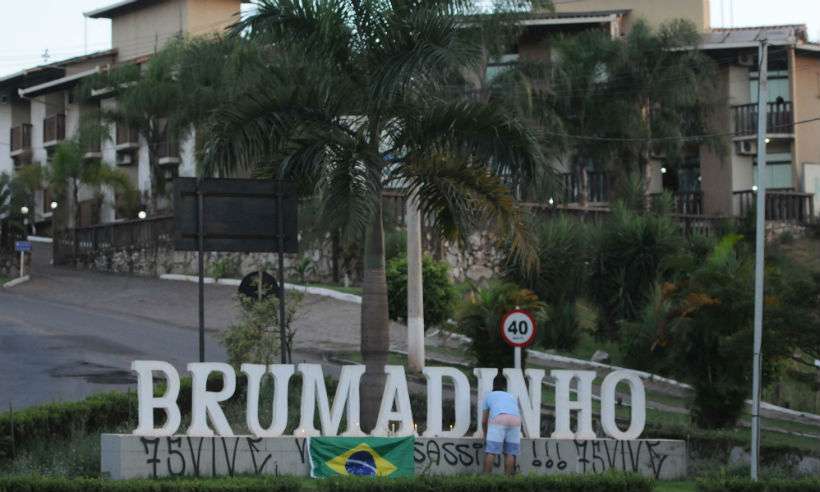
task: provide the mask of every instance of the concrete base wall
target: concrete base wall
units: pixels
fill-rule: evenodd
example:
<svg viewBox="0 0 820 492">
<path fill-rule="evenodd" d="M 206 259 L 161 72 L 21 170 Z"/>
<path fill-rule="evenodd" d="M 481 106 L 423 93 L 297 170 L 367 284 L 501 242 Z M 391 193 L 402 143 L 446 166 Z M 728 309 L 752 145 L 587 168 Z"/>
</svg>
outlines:
<svg viewBox="0 0 820 492">
<path fill-rule="evenodd" d="M 112 479 L 151 478 L 183 475 L 209 477 L 241 474 L 310 476 L 307 439 L 297 437 L 259 438 L 248 436 L 206 438 L 182 436 L 155 438 L 116 434 L 103 434 L 101 438 L 101 471 Z M 685 441 L 657 440 L 617 441 L 605 439 L 579 441 L 543 439 L 523 439 L 518 465 L 522 474 L 600 474 L 610 470 L 627 471 L 662 480 L 682 479 L 687 473 L 687 450 Z M 483 441 L 476 439 L 416 438 L 414 456 L 417 474 L 451 475 L 480 473 L 484 457 Z M 496 471 L 501 473 L 501 462 L 496 459 Z"/>
</svg>

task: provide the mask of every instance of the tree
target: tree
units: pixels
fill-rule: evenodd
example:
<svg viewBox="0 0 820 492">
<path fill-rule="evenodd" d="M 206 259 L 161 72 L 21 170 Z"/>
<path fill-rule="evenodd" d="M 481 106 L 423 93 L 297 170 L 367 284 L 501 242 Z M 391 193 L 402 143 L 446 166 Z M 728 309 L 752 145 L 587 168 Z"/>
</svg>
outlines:
<svg viewBox="0 0 820 492">
<path fill-rule="evenodd" d="M 81 213 L 79 195 L 81 186 L 85 185 L 96 189 L 103 185 L 112 187 L 124 201 L 117 205 L 126 209 L 134 209 L 138 198 L 137 193 L 127 174 L 120 170 L 114 168 L 98 159 L 88 159 L 84 157 L 87 139 L 94 137 L 99 138 L 98 132 L 87 131 L 81 130 L 75 137 L 64 141 L 57 146 L 47 174 L 47 179 L 56 195 L 62 198 L 64 202 L 70 192 L 74 218 L 74 227 L 79 227 L 81 223 Z"/>
<path fill-rule="evenodd" d="M 20 214 L 23 224 L 23 233 L 28 234 L 28 228 L 26 221 L 32 225 L 32 232 L 36 234 L 36 231 L 34 223 L 36 219 L 36 193 L 44 188 L 46 184 L 46 174 L 42 166 L 38 163 L 34 163 L 23 166 L 16 170 L 11 182 L 11 200 L 12 208 L 11 213 L 16 214 L 25 206 L 29 211 L 28 215 Z"/>
<path fill-rule="evenodd" d="M 500 175 L 510 175 L 535 180 L 544 160 L 536 133 L 498 105 L 473 99 L 452 99 L 447 90 L 481 53 L 459 26 L 459 4 L 442 1 L 365 2 L 354 0 L 258 0 L 256 12 L 235 26 L 234 31 L 258 47 L 263 63 L 244 68 L 245 87 L 223 100 L 204 126 L 203 158 L 209 171 L 227 175 L 243 172 L 295 179 L 307 192 L 321 197 L 324 220 L 353 237 L 364 232 L 364 281 L 361 323 L 361 349 L 368 373 L 362 386 L 364 427 L 374 424 L 389 346 L 382 190 L 393 183 L 418 196 L 422 213 L 434 219 L 434 232 L 450 238 L 461 237 L 478 223 L 511 236 L 516 251 L 523 256 L 531 256 L 521 215 Z"/>
<path fill-rule="evenodd" d="M 682 160 L 687 144 L 706 144 L 720 153 L 723 147 L 723 139 L 719 137 L 701 137 L 713 133 L 711 122 L 713 112 L 721 107 L 714 62 L 698 48 L 701 38 L 700 32 L 691 22 L 677 20 L 664 23 L 655 32 L 646 22 L 638 22 L 618 47 L 610 67 L 609 80 L 611 95 L 609 109 L 617 121 L 613 126 L 616 130 L 612 136 L 616 138 L 618 156 L 625 161 L 637 163 L 637 169 L 643 177 L 647 209 L 651 204 L 648 196 L 652 179 L 651 163 L 654 150 L 666 156 L 667 166 L 674 166 Z"/>
<path fill-rule="evenodd" d="M 561 155 L 566 156 L 567 168 L 579 177 L 578 201 L 585 206 L 590 198 L 587 171 L 593 166 L 618 171 L 618 179 L 639 174 L 644 197 L 644 209 L 649 207 L 648 195 L 652 177 L 651 161 L 654 150 L 666 154 L 666 167 L 673 169 L 682 159 L 687 146 L 705 144 L 719 153 L 723 150 L 723 138 L 703 136 L 711 133 L 710 118 L 719 105 L 714 62 L 697 48 L 701 38 L 695 26 L 685 21 L 671 21 L 654 30 L 640 20 L 623 39 L 613 39 L 610 34 L 598 31 L 588 31 L 554 41 L 556 60 L 519 63 L 518 69 L 509 71 L 497 80 L 498 92 L 518 97 L 516 105 L 546 129 L 546 137 Z"/>
</svg>

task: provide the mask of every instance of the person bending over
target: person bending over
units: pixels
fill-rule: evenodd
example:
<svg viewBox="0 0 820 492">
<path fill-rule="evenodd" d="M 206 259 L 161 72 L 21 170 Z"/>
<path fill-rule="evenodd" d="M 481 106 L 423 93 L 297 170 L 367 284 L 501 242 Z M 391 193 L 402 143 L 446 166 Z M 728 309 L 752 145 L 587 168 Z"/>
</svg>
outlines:
<svg viewBox="0 0 820 492">
<path fill-rule="evenodd" d="M 491 473 L 496 455 L 504 454 L 504 467 L 506 475 L 513 475 L 515 471 L 516 461 L 520 448 L 520 436 L 521 418 L 519 408 L 516 398 L 506 391 L 506 380 L 501 376 L 496 376 L 493 383 L 493 391 L 487 394 L 483 404 L 484 411 L 482 421 L 485 432 L 485 449 L 484 472 Z"/>
</svg>

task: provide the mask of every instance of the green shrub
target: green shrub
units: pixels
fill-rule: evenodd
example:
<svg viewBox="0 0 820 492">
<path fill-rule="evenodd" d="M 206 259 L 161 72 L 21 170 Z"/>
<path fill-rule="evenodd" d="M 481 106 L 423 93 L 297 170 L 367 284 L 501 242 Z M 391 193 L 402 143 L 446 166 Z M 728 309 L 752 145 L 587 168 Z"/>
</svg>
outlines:
<svg viewBox="0 0 820 492">
<path fill-rule="evenodd" d="M 14 445 L 19 451 L 37 441 L 45 442 L 56 439 L 69 439 L 76 433 L 83 434 L 99 432 L 110 432 L 135 421 L 137 414 L 137 402 L 136 393 L 108 392 L 91 395 L 82 401 L 52 403 L 29 407 L 11 414 L 7 412 L 0 414 L 0 460 L 8 459 L 12 453 L 11 429 L 13 423 L 14 435 Z M 177 402 L 183 416 L 190 414 L 192 400 L 191 377 L 181 377 L 180 382 L 180 390 Z M 217 391 L 223 386 L 220 376 L 212 376 L 208 379 L 207 386 L 210 391 Z M 246 378 L 237 378 L 237 388 L 234 398 L 243 398 L 246 386 Z M 165 393 L 164 384 L 156 384 L 155 394 Z M 155 417 L 160 423 L 164 415 L 161 410 L 156 410 Z"/>
<path fill-rule="evenodd" d="M 697 483 L 697 490 L 701 492 L 820 492 L 820 480 L 816 479 L 772 480 L 765 480 L 757 482 L 753 482 L 749 479 L 731 478 L 723 478 L 719 479 L 700 479 Z"/>
<path fill-rule="evenodd" d="M 599 334 L 614 340 L 619 338 L 618 329 L 622 321 L 634 321 L 639 317 L 652 286 L 662 275 L 662 268 L 664 261 L 676 254 L 684 242 L 678 229 L 668 218 L 651 214 L 639 214 L 628 210 L 622 206 L 616 206 L 608 219 L 602 226 L 594 241 L 588 291 L 599 312 L 598 327 Z"/>
<path fill-rule="evenodd" d="M 650 492 L 653 487 L 652 480 L 633 475 L 617 474 L 606 475 L 570 476 L 518 476 L 510 478 L 498 475 L 487 476 L 483 475 L 438 477 L 432 476 L 387 480 L 377 480 L 362 478 L 352 479 L 348 478 L 324 480 L 319 485 L 319 490 L 330 492 L 437 492 L 441 491 L 456 492 Z"/>
<path fill-rule="evenodd" d="M 521 288 L 515 284 L 502 282 L 494 282 L 488 287 L 472 293 L 466 301 L 459 307 L 456 320 L 459 331 L 470 337 L 472 341 L 468 350 L 475 359 L 476 367 L 492 367 L 499 368 L 512 367 L 514 350 L 502 340 L 500 332 L 501 318 L 508 312 L 514 309 L 528 310 L 534 316 L 539 327 L 544 326 L 546 317 L 545 306 L 532 291 Z M 523 351 L 522 358 L 526 359 L 526 351 Z"/>
<path fill-rule="evenodd" d="M 539 345 L 548 349 L 556 349 L 571 352 L 577 347 L 581 337 L 581 330 L 577 313 L 576 305 L 572 302 L 559 305 L 548 305 L 545 310 L 545 323 L 539 323 L 538 329 L 539 331 Z"/>
<path fill-rule="evenodd" d="M 423 300 L 425 328 L 441 325 L 451 317 L 456 296 L 455 290 L 449 279 L 448 267 L 447 263 L 436 261 L 428 256 L 424 256 L 422 263 Z M 388 290 L 388 302 L 390 318 L 396 320 L 407 318 L 407 260 L 405 256 L 389 260 L 386 273 Z"/>
<path fill-rule="evenodd" d="M 279 317 L 279 302 L 278 297 L 272 296 L 259 300 L 240 295 L 236 297 L 240 315 L 239 320 L 218 336 L 227 353 L 229 363 L 238 369 L 242 363 L 270 364 L 275 362 L 281 353 L 281 339 Z M 287 345 L 286 350 L 290 353 L 295 332 L 293 321 L 296 317 L 303 298 L 302 294 L 289 291 L 286 295 L 285 332 Z"/>
<path fill-rule="evenodd" d="M 392 259 L 399 258 L 406 258 L 407 238 L 407 234 L 405 229 L 400 229 L 396 228 L 385 232 L 385 257 L 388 264 Z"/>
<path fill-rule="evenodd" d="M 14 433 L 14 444 L 19 448 L 37 440 L 48 441 L 56 438 L 63 439 L 78 431 L 93 431 L 104 428 L 115 428 L 132 419 L 136 414 L 136 394 L 112 392 L 93 395 L 81 401 L 75 402 L 52 403 L 28 408 L 11 414 L 6 412 L 0 415 L 0 459 L 6 459 L 12 455 L 12 443 L 10 437 L 13 423 Z"/>
<path fill-rule="evenodd" d="M 0 478 L 0 492 L 38 492 L 42 491 L 85 492 L 119 491 L 126 492 L 201 492 L 213 491 L 262 492 L 296 492 L 302 490 L 317 490 L 321 492 L 363 492 L 367 491 L 402 492 L 437 492 L 443 490 L 456 492 L 650 492 L 653 487 L 653 480 L 633 475 L 617 474 L 594 476 L 533 476 L 508 478 L 501 476 L 464 476 L 442 477 L 423 476 L 405 479 L 342 478 L 313 481 L 309 479 L 283 476 L 279 477 L 245 477 L 194 479 L 189 478 L 175 479 L 114 481 L 101 479 L 81 479 L 47 478 L 33 476 Z"/>
<path fill-rule="evenodd" d="M 533 291 L 548 307 L 549 322 L 541 330 L 542 336 L 541 341 L 544 348 L 571 351 L 578 345 L 581 333 L 575 306 L 577 300 L 583 291 L 588 270 L 587 265 L 586 229 L 582 223 L 562 216 L 539 224 L 537 234 L 538 268 L 534 270 L 526 268 L 513 259 L 508 266 L 507 275 L 516 283 Z"/>
<path fill-rule="evenodd" d="M 229 255 L 213 260 L 209 266 L 208 271 L 208 275 L 214 279 L 233 278 L 237 278 L 241 276 L 241 258 L 237 255 Z"/>
<path fill-rule="evenodd" d="M 71 479 L 28 476 L 24 477 L 8 477 L 0 478 L 0 492 L 36 492 L 43 491 L 78 492 L 118 491 L 127 492 L 154 492 L 158 491 L 177 492 L 235 491 L 240 492 L 296 492 L 302 489 L 304 481 L 293 477 L 242 477 L 199 479 L 135 480 L 119 481 L 91 478 Z"/>
</svg>

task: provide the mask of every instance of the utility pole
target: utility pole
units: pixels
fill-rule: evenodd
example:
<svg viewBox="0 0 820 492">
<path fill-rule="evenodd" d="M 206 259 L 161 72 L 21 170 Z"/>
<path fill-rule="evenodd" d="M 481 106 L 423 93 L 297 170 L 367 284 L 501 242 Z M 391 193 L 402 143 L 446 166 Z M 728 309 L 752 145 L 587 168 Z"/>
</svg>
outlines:
<svg viewBox="0 0 820 492">
<path fill-rule="evenodd" d="M 423 303 L 422 249 L 421 240 L 421 215 L 417 196 L 414 192 L 407 198 L 406 207 L 407 255 L 407 318 L 408 340 L 408 362 L 410 371 L 420 373 L 425 366 L 425 349 Z"/>
<path fill-rule="evenodd" d="M 765 36 L 760 42 L 759 55 L 759 82 L 758 105 L 757 150 L 757 171 L 756 244 L 755 269 L 754 325 L 753 380 L 751 467 L 751 477 L 753 481 L 758 481 L 758 471 L 760 460 L 760 409 L 761 387 L 761 354 L 763 319 L 764 278 L 766 210 L 766 167 L 767 149 L 766 149 L 768 94 L 768 43 Z"/>
</svg>

